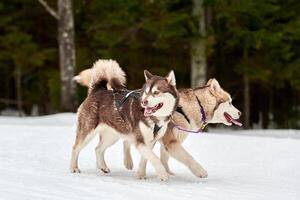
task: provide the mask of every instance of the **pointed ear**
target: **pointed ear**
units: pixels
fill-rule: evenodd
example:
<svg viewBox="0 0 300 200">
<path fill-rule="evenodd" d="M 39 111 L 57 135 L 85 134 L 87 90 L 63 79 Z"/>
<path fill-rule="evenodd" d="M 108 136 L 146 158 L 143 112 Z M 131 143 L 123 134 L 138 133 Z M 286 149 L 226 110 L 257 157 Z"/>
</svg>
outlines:
<svg viewBox="0 0 300 200">
<path fill-rule="evenodd" d="M 153 76 L 149 71 L 145 70 L 144 71 L 145 80 L 147 81 L 147 80 L 152 78 Z"/>
<path fill-rule="evenodd" d="M 206 86 L 211 85 L 211 83 L 213 80 L 214 79 L 209 79 L 206 84 Z"/>
<path fill-rule="evenodd" d="M 173 70 L 171 70 L 166 77 L 168 83 L 172 85 L 172 86 L 176 86 L 176 82 L 175 75 Z"/>
<path fill-rule="evenodd" d="M 210 85 L 210 90 L 213 91 L 219 91 L 217 90 L 221 89 L 219 82 L 218 82 L 215 78 L 211 79 L 207 82 L 211 84 L 207 84 Z"/>
</svg>

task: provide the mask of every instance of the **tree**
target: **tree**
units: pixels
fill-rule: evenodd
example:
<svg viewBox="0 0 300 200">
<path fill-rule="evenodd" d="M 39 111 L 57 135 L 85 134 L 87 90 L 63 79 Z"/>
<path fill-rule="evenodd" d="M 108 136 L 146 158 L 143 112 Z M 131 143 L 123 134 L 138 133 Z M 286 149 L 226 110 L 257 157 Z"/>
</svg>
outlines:
<svg viewBox="0 0 300 200">
<path fill-rule="evenodd" d="M 75 70 L 76 65 L 75 60 L 76 62 L 75 55 L 75 44 L 74 33 L 75 35 L 74 24 L 73 9 L 72 0 L 58 0 L 57 3 L 58 10 L 57 12 L 53 9 L 48 4 L 45 0 L 38 0 L 44 7 L 50 15 L 54 17 L 57 21 L 58 27 L 58 37 L 57 35 L 59 50 L 59 60 L 60 70 L 61 92 L 61 106 L 64 111 L 75 111 L 77 106 L 76 89 L 76 84 L 72 80 Z"/>
<path fill-rule="evenodd" d="M 206 74 L 207 69 L 206 58 L 206 37 L 205 39 L 206 34 L 205 15 L 204 0 L 193 0 L 193 15 L 197 18 L 198 24 L 198 32 L 199 36 L 191 40 L 191 86 L 194 87 L 201 86 L 205 84 L 206 80 Z"/>
</svg>

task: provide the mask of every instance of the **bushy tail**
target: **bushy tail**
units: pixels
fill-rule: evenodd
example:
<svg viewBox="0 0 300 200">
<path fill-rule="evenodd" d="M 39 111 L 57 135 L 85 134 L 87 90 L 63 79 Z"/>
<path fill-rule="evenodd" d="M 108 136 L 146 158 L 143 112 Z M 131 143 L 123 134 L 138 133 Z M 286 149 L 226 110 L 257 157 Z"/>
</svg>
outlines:
<svg viewBox="0 0 300 200">
<path fill-rule="evenodd" d="M 98 59 L 94 64 L 92 68 L 91 79 L 89 90 L 90 92 L 103 88 L 110 90 L 117 90 L 124 89 L 125 87 L 126 81 L 126 77 L 125 72 L 124 72 L 116 61 L 110 59 L 108 60 Z"/>
</svg>

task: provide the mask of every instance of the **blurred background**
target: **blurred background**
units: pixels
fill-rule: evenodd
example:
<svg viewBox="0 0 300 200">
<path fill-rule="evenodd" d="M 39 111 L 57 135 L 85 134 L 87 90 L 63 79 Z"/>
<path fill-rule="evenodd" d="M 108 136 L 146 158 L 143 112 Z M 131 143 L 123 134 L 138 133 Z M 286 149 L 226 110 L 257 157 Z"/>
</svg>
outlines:
<svg viewBox="0 0 300 200">
<path fill-rule="evenodd" d="M 2 115 L 42 115 L 60 112 L 74 112 L 87 95 L 86 88 L 76 85 L 71 78 L 82 70 L 91 67 L 94 61 L 100 58 L 117 60 L 128 76 L 128 89 L 140 88 L 144 82 L 143 70 L 147 69 L 156 74 L 165 75 L 171 69 L 175 70 L 178 88 L 203 86 L 209 78 L 215 77 L 224 89 L 232 94 L 234 104 L 243 112 L 244 128 L 300 128 L 300 0 L 125 0 L 1 0 L 0 5 L 0 109 Z"/>
</svg>

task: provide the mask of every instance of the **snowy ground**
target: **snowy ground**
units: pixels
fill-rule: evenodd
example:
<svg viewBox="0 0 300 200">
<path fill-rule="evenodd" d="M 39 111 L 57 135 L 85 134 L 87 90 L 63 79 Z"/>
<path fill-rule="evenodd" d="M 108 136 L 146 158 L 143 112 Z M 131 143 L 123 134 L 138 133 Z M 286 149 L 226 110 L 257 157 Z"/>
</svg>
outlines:
<svg viewBox="0 0 300 200">
<path fill-rule="evenodd" d="M 160 182 L 156 177 L 153 169 L 149 164 L 148 171 L 148 180 L 136 180 L 135 173 L 139 155 L 134 151 L 135 170 L 129 172 L 123 167 L 121 141 L 107 151 L 106 160 L 112 172 L 106 176 L 95 168 L 95 159 L 94 148 L 97 142 L 97 138 L 84 149 L 80 156 L 79 163 L 82 174 L 69 174 L 69 164 L 71 148 L 75 135 L 74 131 L 75 115 L 71 114 L 61 114 L 57 115 L 36 118 L 18 118 L 0 117 L 0 199 L 8 200 L 13 199 L 51 199 L 60 200 L 73 199 L 95 199 L 100 200 L 131 199 L 174 199 L 227 200 L 268 199 L 273 200 L 280 199 L 300 199 L 300 131 L 247 131 L 224 131 L 225 134 L 210 133 L 199 135 L 191 135 L 184 144 L 188 150 L 207 170 L 210 177 L 201 180 L 193 176 L 186 168 L 174 160 L 169 163 L 176 175 L 167 182 Z"/>
</svg>

